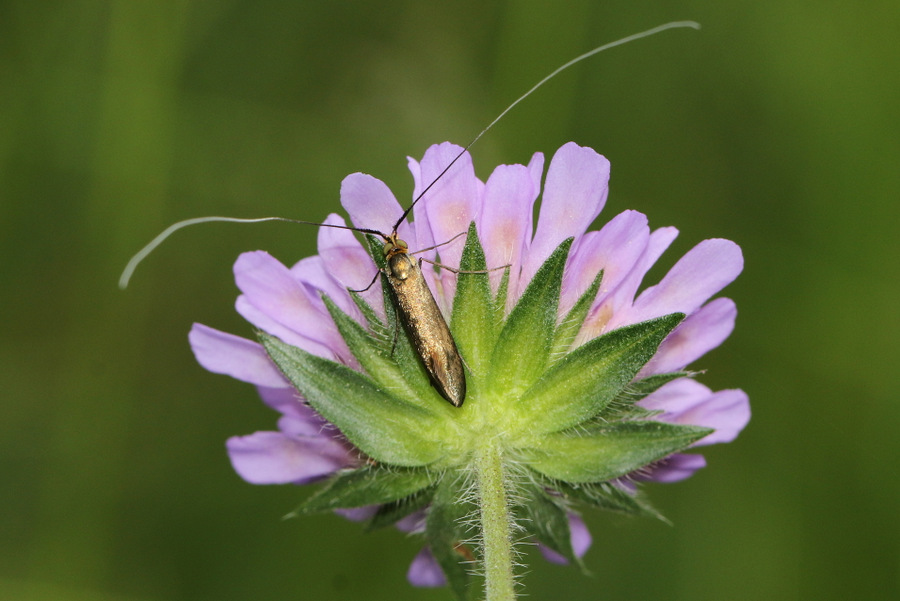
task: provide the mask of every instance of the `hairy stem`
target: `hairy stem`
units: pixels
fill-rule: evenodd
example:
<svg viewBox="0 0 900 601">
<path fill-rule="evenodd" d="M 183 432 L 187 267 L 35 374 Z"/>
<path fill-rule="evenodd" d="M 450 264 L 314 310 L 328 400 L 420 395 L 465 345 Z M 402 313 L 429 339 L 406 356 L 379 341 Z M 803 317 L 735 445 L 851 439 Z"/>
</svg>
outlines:
<svg viewBox="0 0 900 601">
<path fill-rule="evenodd" d="M 502 458 L 500 449 L 489 441 L 478 449 L 475 459 L 483 543 L 483 554 L 486 594 L 486 601 L 514 601 L 515 595 L 512 563 L 513 559 L 511 531 L 511 519 L 504 481 Z"/>
</svg>

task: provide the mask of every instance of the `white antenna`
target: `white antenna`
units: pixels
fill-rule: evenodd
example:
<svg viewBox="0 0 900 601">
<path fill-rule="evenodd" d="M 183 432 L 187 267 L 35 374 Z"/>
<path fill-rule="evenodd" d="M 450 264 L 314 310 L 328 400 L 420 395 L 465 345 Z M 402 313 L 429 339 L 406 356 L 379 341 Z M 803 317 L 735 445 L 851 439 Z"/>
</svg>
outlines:
<svg viewBox="0 0 900 601">
<path fill-rule="evenodd" d="M 211 222 L 225 222 L 252 223 L 279 220 L 284 220 L 283 218 L 275 217 L 248 219 L 214 216 L 208 216 L 189 219 L 177 222 L 171 225 L 158 235 L 149 243 L 131 258 L 120 277 L 118 285 L 121 290 L 126 288 L 137 266 L 141 262 L 167 238 L 176 231 L 185 227 L 197 224 Z"/>
<path fill-rule="evenodd" d="M 578 63 L 603 51 L 643 38 L 648 37 L 669 29 L 682 28 L 700 29 L 700 24 L 693 21 L 674 21 L 634 34 L 600 46 L 568 61 L 546 76 L 507 107 L 471 141 L 415 199 L 400 217 L 394 226 L 394 233 L 406 218 L 414 206 L 431 188 L 475 143 L 513 108 L 547 82 L 563 71 Z M 162 232 L 130 259 L 119 280 L 119 288 L 125 289 L 138 264 L 144 259 L 170 235 L 179 229 L 200 223 L 215 222 L 254 223 L 270 221 L 281 221 L 347 229 L 375 234 L 385 237 L 383 233 L 368 229 L 310 222 L 280 217 L 250 218 L 249 219 L 213 216 L 183 220 L 171 225 Z"/>
</svg>

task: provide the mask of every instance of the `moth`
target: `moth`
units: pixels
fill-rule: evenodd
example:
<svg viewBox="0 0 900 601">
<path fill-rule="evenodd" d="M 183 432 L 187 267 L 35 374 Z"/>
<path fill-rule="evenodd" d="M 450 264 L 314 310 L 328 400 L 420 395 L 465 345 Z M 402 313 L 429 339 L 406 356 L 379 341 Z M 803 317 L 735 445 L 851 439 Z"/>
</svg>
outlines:
<svg viewBox="0 0 900 601">
<path fill-rule="evenodd" d="M 428 374 L 434 387 L 442 397 L 456 407 L 461 407 L 466 396 L 466 382 L 463 362 L 449 328 L 428 286 L 421 269 L 421 259 L 417 260 L 410 255 L 406 242 L 398 238 L 395 230 L 390 236 L 385 236 L 384 252 L 386 265 L 383 271 L 394 299 L 397 314 Z"/>
</svg>

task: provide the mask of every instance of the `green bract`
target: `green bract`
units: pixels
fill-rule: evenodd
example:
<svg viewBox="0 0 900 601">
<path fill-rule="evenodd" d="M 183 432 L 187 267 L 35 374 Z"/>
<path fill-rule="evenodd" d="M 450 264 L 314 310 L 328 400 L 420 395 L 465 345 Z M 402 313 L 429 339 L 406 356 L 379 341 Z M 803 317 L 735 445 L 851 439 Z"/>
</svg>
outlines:
<svg viewBox="0 0 900 601">
<path fill-rule="evenodd" d="M 458 597 L 466 597 L 468 570 L 457 545 L 475 534 L 464 529 L 465 517 L 488 511 L 489 502 L 466 495 L 482 466 L 499 470 L 513 507 L 522 527 L 548 547 L 574 561 L 566 513 L 575 502 L 633 514 L 657 515 L 640 498 L 608 483 L 685 448 L 712 431 L 706 428 L 657 422 L 635 402 L 685 372 L 633 380 L 684 315 L 673 314 L 614 330 L 573 349 L 572 344 L 598 290 L 602 273 L 561 321 L 557 319 L 563 273 L 572 239 L 564 241 L 540 268 L 514 308 L 504 317 L 505 283 L 496 296 L 492 293 L 481 246 L 472 223 L 460 266 L 460 273 L 450 324 L 466 368 L 468 394 L 462 408 L 451 407 L 430 385 L 428 376 L 397 322 L 386 294 L 387 324 L 358 297 L 354 297 L 368 322 L 361 326 L 326 298 L 326 304 L 343 338 L 365 373 L 312 355 L 263 333 L 259 336 L 271 358 L 316 411 L 333 424 L 370 460 L 364 467 L 339 473 L 297 510 L 302 513 L 375 505 L 381 505 L 370 526 L 384 526 L 428 506 L 424 536 Z"/>
</svg>

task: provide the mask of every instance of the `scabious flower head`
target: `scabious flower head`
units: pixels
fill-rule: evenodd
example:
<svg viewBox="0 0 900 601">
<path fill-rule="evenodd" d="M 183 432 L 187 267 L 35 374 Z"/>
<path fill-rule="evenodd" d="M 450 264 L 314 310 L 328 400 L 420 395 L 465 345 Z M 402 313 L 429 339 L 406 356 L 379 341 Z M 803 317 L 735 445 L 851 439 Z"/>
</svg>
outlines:
<svg viewBox="0 0 900 601">
<path fill-rule="evenodd" d="M 677 261 L 661 281 L 638 292 L 646 275 L 678 233 L 672 226 L 651 231 L 646 216 L 632 210 L 615 215 L 598 231 L 587 232 L 608 198 L 609 162 L 595 151 L 568 143 L 553 156 L 541 191 L 544 157 L 537 152 L 528 165 L 500 165 L 484 183 L 476 177 L 467 153 L 415 205 L 412 221 L 399 224 L 398 235 L 423 259 L 458 269 L 460 273 L 422 262 L 422 272 L 452 332 L 465 365 L 468 392 L 463 407 L 453 407 L 439 396 L 399 324 L 390 292 L 378 282 L 366 289 L 382 262 L 375 247 L 344 228 L 321 227 L 317 255 L 286 267 L 263 251 L 242 254 L 233 268 L 239 289 L 236 310 L 260 331 L 258 343 L 195 324 L 189 339 L 202 366 L 256 385 L 263 401 L 280 413 L 278 430 L 231 438 L 226 445 L 235 470 L 251 484 L 327 482 L 298 511 L 336 510 L 351 518 L 425 534 L 426 545 L 413 562 L 407 578 L 414 584 L 431 587 L 449 582 L 462 597 L 468 572 L 464 563 L 480 550 L 461 543 L 480 539 L 465 524 L 485 523 L 489 473 L 499 473 L 501 503 L 552 562 L 577 561 L 592 542 L 577 509 L 585 505 L 634 514 L 656 515 L 636 489 L 640 481 L 670 482 L 686 478 L 705 465 L 702 455 L 684 452 L 696 446 L 732 441 L 749 420 L 749 401 L 741 390 L 712 391 L 694 380 L 686 367 L 725 340 L 732 330 L 737 310 L 729 298 L 711 299 L 743 269 L 740 249 L 730 240 L 704 240 Z M 383 182 L 360 173 L 343 180 L 341 201 L 355 226 L 390 233 L 403 209 Z M 430 147 L 421 162 L 409 159 L 417 197 L 462 150 L 447 143 Z M 536 228 L 532 208 L 539 194 L 542 198 Z M 341 217 L 331 214 L 326 225 L 346 225 Z"/>
</svg>

